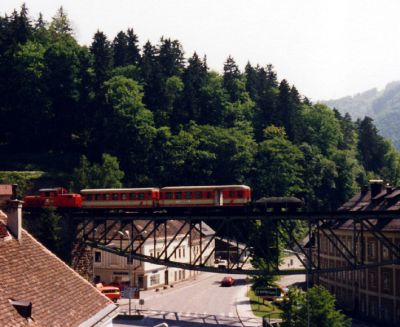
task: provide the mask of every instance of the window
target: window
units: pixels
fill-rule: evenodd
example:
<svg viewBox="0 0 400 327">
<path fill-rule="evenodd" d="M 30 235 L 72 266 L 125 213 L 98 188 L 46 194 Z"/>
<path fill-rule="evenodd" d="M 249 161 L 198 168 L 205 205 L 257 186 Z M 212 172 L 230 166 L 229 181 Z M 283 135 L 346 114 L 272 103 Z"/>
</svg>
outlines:
<svg viewBox="0 0 400 327">
<path fill-rule="evenodd" d="M 122 193 L 121 196 L 121 200 L 127 200 L 127 194 L 126 193 Z"/>
<path fill-rule="evenodd" d="M 208 199 L 212 198 L 212 192 L 207 192 L 207 197 Z"/>
<path fill-rule="evenodd" d="M 373 258 L 375 258 L 376 250 L 376 246 L 375 242 L 368 242 L 367 247 L 367 251 L 368 257 Z"/>
<path fill-rule="evenodd" d="M 233 191 L 229 191 L 229 196 L 230 198 L 234 198 L 235 196 L 235 192 Z"/>
<path fill-rule="evenodd" d="M 166 192 L 165 194 L 165 198 L 168 199 L 172 199 L 172 193 L 170 192 Z"/>
<path fill-rule="evenodd" d="M 182 199 L 182 192 L 175 192 L 175 199 Z"/>
<path fill-rule="evenodd" d="M 239 198 L 243 198 L 243 191 L 238 191 L 237 194 L 238 199 Z"/>
<path fill-rule="evenodd" d="M 195 193 L 195 198 L 197 199 L 201 199 L 202 197 L 202 192 L 198 191 L 196 192 Z"/>
<path fill-rule="evenodd" d="M 97 201 L 101 200 L 101 195 L 99 194 L 95 194 L 95 200 Z"/>
<path fill-rule="evenodd" d="M 130 200 L 134 200 L 138 197 L 136 197 L 136 193 L 130 193 L 129 196 Z"/>
<path fill-rule="evenodd" d="M 181 258 L 181 248 L 179 248 L 179 258 Z"/>
<path fill-rule="evenodd" d="M 155 285 L 160 284 L 160 275 L 158 274 L 154 274 L 156 275 L 151 275 L 150 278 L 150 285 Z"/>
<path fill-rule="evenodd" d="M 154 251 L 151 250 L 149 253 L 150 256 L 153 257 L 154 257 Z"/>
<path fill-rule="evenodd" d="M 180 281 L 182 277 L 181 273 L 182 274 L 181 270 L 179 270 L 179 279 Z"/>
<path fill-rule="evenodd" d="M 383 273 L 383 290 L 388 291 L 389 289 L 389 274 L 387 273 Z"/>
<path fill-rule="evenodd" d="M 175 271 L 174 274 L 174 280 L 177 281 L 177 271 Z"/>
<path fill-rule="evenodd" d="M 388 260 L 389 258 L 389 252 L 388 248 L 384 245 L 382 245 L 382 255 L 384 260 Z"/>
<path fill-rule="evenodd" d="M 185 192 L 185 199 L 192 199 L 192 193 L 190 192 Z"/>
<path fill-rule="evenodd" d="M 118 200 L 118 193 L 113 193 L 112 196 L 113 201 L 114 200 Z"/>
<path fill-rule="evenodd" d="M 182 273 L 182 278 L 185 279 L 185 270 L 183 270 Z"/>
<path fill-rule="evenodd" d="M 145 194 L 141 192 L 142 193 L 138 193 L 138 199 L 140 200 L 144 200 L 145 198 Z"/>
<path fill-rule="evenodd" d="M 104 194 L 104 199 L 106 200 L 110 200 L 110 194 Z"/>
<path fill-rule="evenodd" d="M 95 251 L 95 261 L 96 263 L 100 263 L 101 261 L 101 252 L 97 251 Z"/>
<path fill-rule="evenodd" d="M 181 249 L 183 250 L 183 257 L 185 257 L 185 248 Z"/>
</svg>

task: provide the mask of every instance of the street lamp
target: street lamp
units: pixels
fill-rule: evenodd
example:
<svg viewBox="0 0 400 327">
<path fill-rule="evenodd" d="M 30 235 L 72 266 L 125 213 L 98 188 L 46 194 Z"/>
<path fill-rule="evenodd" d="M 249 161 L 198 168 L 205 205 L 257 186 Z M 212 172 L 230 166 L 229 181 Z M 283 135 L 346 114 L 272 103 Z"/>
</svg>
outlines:
<svg viewBox="0 0 400 327">
<path fill-rule="evenodd" d="M 129 315 L 131 315 L 131 301 L 132 293 L 131 295 L 132 287 L 132 278 L 131 274 L 132 270 L 132 262 L 131 251 L 129 252 L 128 263 L 128 269 L 129 287 Z M 131 236 L 128 230 L 125 230 L 124 233 L 120 231 L 117 232 L 123 237 L 127 237 L 129 244 L 131 244 Z"/>
</svg>

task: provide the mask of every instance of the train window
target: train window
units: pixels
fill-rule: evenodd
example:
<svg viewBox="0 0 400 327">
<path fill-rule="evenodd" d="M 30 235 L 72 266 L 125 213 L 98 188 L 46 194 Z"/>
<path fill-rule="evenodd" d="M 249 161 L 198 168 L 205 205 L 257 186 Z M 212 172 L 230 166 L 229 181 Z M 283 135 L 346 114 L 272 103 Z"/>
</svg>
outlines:
<svg viewBox="0 0 400 327">
<path fill-rule="evenodd" d="M 207 197 L 208 199 L 212 198 L 212 192 L 207 192 Z"/>
<path fill-rule="evenodd" d="M 143 200 L 145 198 L 145 194 L 141 192 L 142 193 L 138 193 L 138 198 L 139 200 Z"/>
<path fill-rule="evenodd" d="M 202 197 L 202 192 L 198 191 L 196 192 L 195 193 L 195 198 L 197 199 L 201 199 Z"/>
<path fill-rule="evenodd" d="M 243 198 L 243 191 L 238 191 L 237 194 L 238 199 L 239 198 Z"/>
<path fill-rule="evenodd" d="M 104 194 L 104 200 L 110 200 L 110 194 L 106 193 L 108 194 Z"/>
<path fill-rule="evenodd" d="M 99 194 L 95 194 L 95 200 L 98 201 L 101 199 L 101 195 Z"/>
<path fill-rule="evenodd" d="M 192 199 L 192 193 L 190 192 L 185 192 L 185 199 Z"/>
<path fill-rule="evenodd" d="M 175 192 L 175 199 L 182 199 L 182 192 Z"/>
<path fill-rule="evenodd" d="M 135 200 L 136 198 L 136 193 L 130 193 L 129 196 L 130 200 Z"/>
<path fill-rule="evenodd" d="M 118 193 L 113 193 L 112 196 L 113 201 L 114 200 L 118 200 Z"/>
<path fill-rule="evenodd" d="M 235 192 L 234 191 L 230 191 L 229 193 L 229 197 L 232 198 L 236 197 L 235 196 Z"/>
<path fill-rule="evenodd" d="M 45 192 L 45 196 L 48 197 L 50 196 L 50 192 Z"/>
<path fill-rule="evenodd" d="M 166 192 L 165 195 L 165 199 L 172 199 L 172 192 Z"/>
<path fill-rule="evenodd" d="M 85 197 L 86 200 L 88 201 L 92 201 L 92 195 L 91 194 L 87 194 Z"/>
<path fill-rule="evenodd" d="M 121 196 L 121 200 L 127 200 L 127 194 L 126 193 L 122 193 Z"/>
</svg>

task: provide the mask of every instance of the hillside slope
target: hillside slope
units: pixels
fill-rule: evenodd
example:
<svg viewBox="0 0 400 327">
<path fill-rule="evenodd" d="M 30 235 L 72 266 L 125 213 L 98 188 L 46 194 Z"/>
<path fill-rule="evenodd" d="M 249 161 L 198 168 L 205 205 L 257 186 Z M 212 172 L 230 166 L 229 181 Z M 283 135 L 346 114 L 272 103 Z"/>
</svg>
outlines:
<svg viewBox="0 0 400 327">
<path fill-rule="evenodd" d="M 376 125 L 381 135 L 392 140 L 397 149 L 400 149 L 400 131 L 398 128 L 400 121 L 400 81 L 396 81 L 388 84 L 383 91 L 379 91 L 375 88 L 352 96 L 347 96 L 339 99 L 324 101 L 322 102 L 333 108 L 337 109 L 342 113 L 348 113 L 354 118 L 362 118 L 365 116 L 369 116 L 374 119 Z"/>
</svg>

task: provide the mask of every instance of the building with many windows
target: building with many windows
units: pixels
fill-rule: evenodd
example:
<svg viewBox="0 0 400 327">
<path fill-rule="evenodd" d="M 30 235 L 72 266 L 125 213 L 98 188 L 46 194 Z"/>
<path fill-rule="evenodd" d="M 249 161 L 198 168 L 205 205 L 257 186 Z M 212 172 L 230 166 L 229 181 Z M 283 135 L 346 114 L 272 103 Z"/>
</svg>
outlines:
<svg viewBox="0 0 400 327">
<path fill-rule="evenodd" d="M 376 267 L 354 271 L 341 271 L 323 274 L 319 276 L 319 283 L 325 287 L 336 296 L 338 304 L 343 308 L 371 321 L 382 323 L 386 326 L 400 326 L 400 265 L 385 265 L 387 266 Z M 373 228 L 363 228 L 361 223 L 354 225 L 353 220 L 342 222 L 337 222 L 330 226 L 338 237 L 338 241 L 328 237 L 328 229 L 320 233 L 320 268 L 328 268 L 343 267 L 348 265 L 343 254 L 347 253 L 350 257 L 355 257 L 358 262 L 372 263 L 392 260 L 400 255 L 400 219 L 370 219 L 369 222 Z M 400 207 L 400 189 L 384 186 L 381 180 L 370 181 L 370 187 L 365 187 L 338 210 L 345 211 L 360 211 L 383 210 L 398 211 Z M 315 251 L 313 256 L 317 261 L 317 255 Z"/>
<path fill-rule="evenodd" d="M 201 263 L 211 267 L 214 263 L 214 241 L 213 236 L 215 232 L 207 225 L 202 221 L 201 230 L 197 224 L 192 230 L 188 237 L 189 227 L 187 224 L 181 229 L 183 222 L 170 220 L 167 224 L 162 224 L 158 226 L 155 239 L 150 235 L 145 241 L 135 241 L 133 245 L 135 247 L 142 245 L 137 252 L 150 257 L 159 257 L 176 262 L 189 263 L 193 263 L 197 260 L 197 264 Z M 160 287 L 177 283 L 195 276 L 199 272 L 173 267 L 167 267 L 137 260 L 132 260 L 131 275 L 129 277 L 129 271 L 128 258 L 97 249 L 93 249 L 93 264 L 94 278 L 96 282 L 128 284 L 131 277 L 132 285 L 141 289 L 146 289 Z M 152 232 L 152 228 L 146 226 L 146 222 L 138 220 L 135 223 L 136 228 L 144 239 Z M 110 243 L 111 247 L 126 247 L 130 244 L 127 235 L 118 234 L 120 235 Z M 165 225 L 167 229 L 165 239 Z M 204 245 L 210 242 L 206 248 Z M 200 229 L 202 234 L 200 239 Z"/>
</svg>

